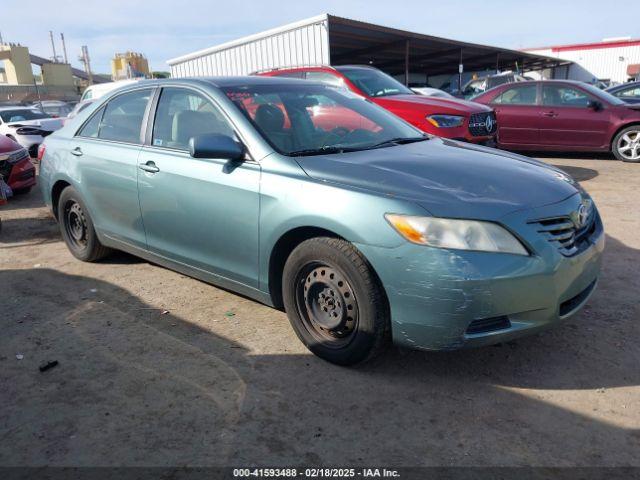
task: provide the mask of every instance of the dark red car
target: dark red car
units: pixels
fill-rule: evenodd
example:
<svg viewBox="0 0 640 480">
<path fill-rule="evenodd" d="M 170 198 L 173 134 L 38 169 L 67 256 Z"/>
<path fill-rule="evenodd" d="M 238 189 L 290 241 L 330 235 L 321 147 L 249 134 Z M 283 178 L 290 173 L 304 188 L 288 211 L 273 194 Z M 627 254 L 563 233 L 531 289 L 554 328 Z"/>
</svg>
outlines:
<svg viewBox="0 0 640 480">
<path fill-rule="evenodd" d="M 495 114 L 490 108 L 473 102 L 452 98 L 442 98 L 430 97 L 417 94 L 380 70 L 366 66 L 340 66 L 334 67 L 323 66 L 280 69 L 260 73 L 260 75 L 296 78 L 318 81 L 338 87 L 347 88 L 353 92 L 366 98 L 390 111 L 414 126 L 427 133 L 447 138 L 462 140 L 475 143 L 492 143 L 497 129 Z M 331 115 L 330 108 L 317 109 L 329 118 Z"/>
<path fill-rule="evenodd" d="M 502 148 L 513 150 L 592 151 L 611 151 L 621 161 L 640 162 L 640 105 L 630 105 L 604 91 L 582 82 L 549 80 L 545 81 L 532 81 L 501 85 L 475 97 L 474 101 L 493 107 L 498 118 L 498 145 Z"/>
<path fill-rule="evenodd" d="M 0 135 L 0 175 L 2 175 L 4 182 L 8 184 L 14 194 L 27 193 L 36 183 L 35 168 L 31 161 L 27 150 L 14 141 L 3 135 Z"/>
</svg>

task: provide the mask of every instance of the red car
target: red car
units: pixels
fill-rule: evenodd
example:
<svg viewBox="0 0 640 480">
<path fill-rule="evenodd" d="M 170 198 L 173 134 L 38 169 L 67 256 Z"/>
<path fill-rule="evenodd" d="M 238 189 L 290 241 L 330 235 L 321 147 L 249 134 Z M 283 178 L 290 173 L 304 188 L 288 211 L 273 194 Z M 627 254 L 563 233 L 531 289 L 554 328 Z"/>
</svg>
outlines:
<svg viewBox="0 0 640 480">
<path fill-rule="evenodd" d="M 27 150 L 17 143 L 5 136 L 0 135 L 0 175 L 2 175 L 4 182 L 8 184 L 12 191 L 16 194 L 27 193 L 36 183 L 35 167 L 31 161 Z"/>
<path fill-rule="evenodd" d="M 414 126 L 427 133 L 443 137 L 477 143 L 492 143 L 497 129 L 495 114 L 491 109 L 477 103 L 451 98 L 442 98 L 430 97 L 417 94 L 380 70 L 366 66 L 340 66 L 334 67 L 322 66 L 279 69 L 260 73 L 259 75 L 306 79 L 323 82 L 338 87 L 347 88 L 353 92 L 366 98 L 390 111 Z M 316 108 L 319 112 L 331 116 L 330 108 Z"/>
<path fill-rule="evenodd" d="M 610 151 L 620 160 L 631 162 L 640 162 L 640 105 L 631 105 L 604 91 L 582 82 L 549 80 L 545 81 L 532 81 L 501 85 L 475 97 L 474 101 L 493 107 L 498 118 L 498 145 L 502 148 L 513 150 L 592 151 Z"/>
</svg>

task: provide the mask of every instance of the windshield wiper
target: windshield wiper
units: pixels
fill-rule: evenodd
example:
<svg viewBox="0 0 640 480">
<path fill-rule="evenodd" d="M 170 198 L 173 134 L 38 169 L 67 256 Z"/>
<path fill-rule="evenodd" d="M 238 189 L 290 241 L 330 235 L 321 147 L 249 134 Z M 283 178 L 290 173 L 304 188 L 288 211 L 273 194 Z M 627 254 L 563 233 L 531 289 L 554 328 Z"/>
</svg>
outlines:
<svg viewBox="0 0 640 480">
<path fill-rule="evenodd" d="M 335 145 L 328 146 L 324 146 L 319 148 L 296 150 L 298 151 L 289 152 L 288 155 L 293 156 L 303 156 L 320 155 L 338 153 L 351 152 L 355 151 L 362 150 L 362 148 L 349 147 L 345 146 Z"/>
<path fill-rule="evenodd" d="M 393 138 L 365 148 L 368 149 L 372 149 L 405 144 L 419 142 L 431 139 L 426 135 L 421 137 L 401 137 Z"/>
</svg>

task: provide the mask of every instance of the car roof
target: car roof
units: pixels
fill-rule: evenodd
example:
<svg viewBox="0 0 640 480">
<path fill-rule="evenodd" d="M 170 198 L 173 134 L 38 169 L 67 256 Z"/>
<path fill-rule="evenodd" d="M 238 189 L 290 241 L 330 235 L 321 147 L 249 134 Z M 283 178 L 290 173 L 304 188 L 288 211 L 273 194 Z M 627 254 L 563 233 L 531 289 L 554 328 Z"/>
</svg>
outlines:
<svg viewBox="0 0 640 480">
<path fill-rule="evenodd" d="M 269 85 L 281 85 L 285 84 L 300 85 L 308 85 L 316 83 L 319 85 L 323 85 L 322 83 L 292 78 L 263 76 L 246 76 L 212 77 L 204 76 L 202 77 L 192 77 L 146 80 L 142 80 L 134 84 L 123 87 L 122 91 L 144 87 L 150 87 L 181 84 L 188 85 L 201 85 L 205 83 L 218 88 Z"/>
<path fill-rule="evenodd" d="M 635 87 L 640 86 L 640 81 L 636 81 L 632 82 L 628 82 L 605 89 L 605 91 L 609 92 L 613 91 L 617 91 L 622 89 L 631 88 Z"/>
<path fill-rule="evenodd" d="M 0 111 L 13 110 L 33 110 L 36 109 L 32 106 L 0 106 Z"/>
</svg>

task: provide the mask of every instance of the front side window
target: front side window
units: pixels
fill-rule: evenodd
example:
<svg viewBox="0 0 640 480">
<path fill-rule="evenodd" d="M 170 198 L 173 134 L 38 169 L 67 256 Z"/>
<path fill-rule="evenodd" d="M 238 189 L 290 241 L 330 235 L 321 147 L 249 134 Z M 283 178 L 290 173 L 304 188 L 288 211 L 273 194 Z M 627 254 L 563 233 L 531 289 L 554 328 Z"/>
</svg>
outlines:
<svg viewBox="0 0 640 480">
<path fill-rule="evenodd" d="M 307 71 L 306 74 L 306 79 L 323 83 L 336 87 L 343 87 L 344 85 L 342 79 L 332 74 L 326 72 L 316 71 Z"/>
<path fill-rule="evenodd" d="M 277 150 L 287 155 L 309 155 L 362 150 L 424 140 L 428 138 L 421 132 L 380 107 L 352 92 L 322 85 L 256 85 L 229 87 L 223 89 L 227 96 L 253 124 L 260 134 Z"/>
<path fill-rule="evenodd" d="M 385 73 L 379 70 L 371 68 L 343 67 L 337 67 L 336 69 L 345 76 L 359 89 L 367 95 L 371 97 L 378 97 L 402 94 L 415 94 L 413 91 Z"/>
<path fill-rule="evenodd" d="M 542 104 L 546 106 L 569 107 L 587 107 L 592 99 L 589 95 L 582 91 L 572 87 L 560 85 L 543 85 L 542 90 Z"/>
<path fill-rule="evenodd" d="M 191 90 L 180 88 L 169 87 L 163 89 L 159 100 L 154 123 L 152 141 L 153 146 L 187 150 L 190 138 L 196 136 L 204 134 L 220 134 L 234 137 L 234 130 L 216 106 L 203 96 Z"/>
<path fill-rule="evenodd" d="M 533 85 L 530 85 L 510 88 L 504 91 L 495 98 L 492 103 L 504 105 L 536 105 L 537 87 L 534 83 Z"/>
<path fill-rule="evenodd" d="M 116 141 L 130 143 L 141 143 L 141 129 L 146 108 L 151 95 L 151 90 L 145 89 L 119 95 L 108 102 L 99 127 L 98 138 L 106 140 Z"/>
</svg>

